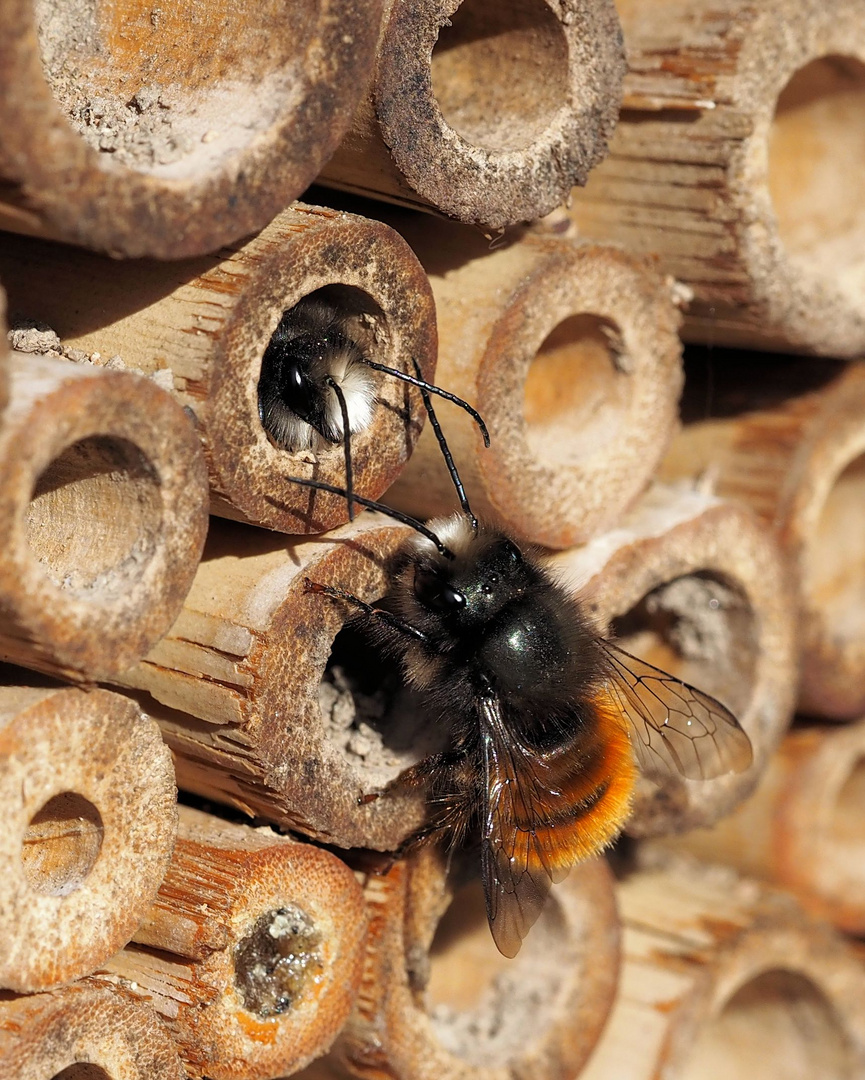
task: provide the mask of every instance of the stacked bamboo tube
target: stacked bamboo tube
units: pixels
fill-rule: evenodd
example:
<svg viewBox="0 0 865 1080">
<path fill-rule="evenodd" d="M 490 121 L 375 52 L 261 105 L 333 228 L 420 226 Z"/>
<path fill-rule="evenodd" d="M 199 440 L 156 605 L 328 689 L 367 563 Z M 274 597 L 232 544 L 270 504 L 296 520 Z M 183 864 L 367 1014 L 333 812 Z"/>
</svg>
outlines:
<svg viewBox="0 0 865 1080">
<path fill-rule="evenodd" d="M 685 339 L 849 358 L 865 349 L 865 304 L 856 200 L 834 190 L 829 152 L 790 180 L 790 149 L 820 125 L 857 157 L 865 20 L 852 1 L 840 0 L 834 24 L 812 0 L 708 4 L 700 0 L 620 0 L 630 73 L 616 131 L 623 53 L 612 3 L 544 0 L 353 4 L 243 21 L 207 0 L 193 41 L 181 12 L 139 11 L 129 0 L 81 21 L 20 0 L 0 37 L 2 211 L 0 266 L 15 347 L 0 356 L 0 658 L 13 661 L 0 688 L 0 802 L 14 825 L 4 859 L 0 1036 L 0 1075 L 276 1080 L 327 1054 L 317 1075 L 461 1078 L 719 1076 L 774 1067 L 779 1075 L 856 1077 L 865 1066 L 864 974 L 843 939 L 768 887 L 692 860 L 723 860 L 793 892 L 810 913 L 861 934 L 861 724 L 786 732 L 795 705 L 838 720 L 862 716 L 862 468 L 865 426 L 859 365 L 709 354 L 720 374 L 701 398 L 696 355 L 688 354 L 681 426 L 676 419 Z M 734 710 L 755 751 L 747 770 L 706 781 L 639 779 L 614 879 L 603 859 L 584 864 L 558 885 L 515 962 L 494 953 L 473 853 L 426 846 L 395 858 L 431 812 L 423 786 L 397 783 L 403 769 L 448 746 L 441 723 L 396 664 L 348 623 L 351 608 L 308 590 L 310 580 L 374 602 L 388 591 L 411 528 L 366 512 L 350 523 L 346 498 L 291 483 L 291 477 L 345 485 L 345 446 L 289 450 L 268 430 L 258 386 L 276 327 L 310 299 L 329 306 L 360 355 L 408 375 L 419 372 L 478 407 L 493 432 L 488 451 L 469 416 L 445 403 L 437 409 L 475 511 L 551 552 L 545 560 L 598 630 Z M 375 372 L 371 424 L 351 437 L 355 492 L 424 517 L 452 512 L 457 501 L 415 388 Z M 294 203 L 249 237 L 312 178 L 347 129 L 352 128 L 321 175 L 324 184 L 456 218 L 454 223 L 319 193 L 320 206 Z M 489 242 L 457 222 L 496 228 L 546 215 L 598 165 L 567 211 Z M 295 835 L 237 824 L 238 812 Z"/>
</svg>

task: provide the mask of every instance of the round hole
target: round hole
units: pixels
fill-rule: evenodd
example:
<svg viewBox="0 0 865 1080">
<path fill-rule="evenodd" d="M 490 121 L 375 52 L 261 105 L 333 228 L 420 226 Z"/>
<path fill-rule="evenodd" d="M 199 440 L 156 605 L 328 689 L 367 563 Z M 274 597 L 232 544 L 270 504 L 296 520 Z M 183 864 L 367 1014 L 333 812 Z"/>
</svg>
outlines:
<svg viewBox="0 0 865 1080">
<path fill-rule="evenodd" d="M 421 696 L 406 686 L 401 668 L 370 641 L 369 635 L 352 627 L 344 627 L 335 638 L 319 692 L 319 702 L 326 734 L 349 765 L 363 775 L 363 788 L 370 791 L 380 789 L 422 758 L 443 748 L 447 734 L 442 723 L 434 723 L 424 709 Z"/>
<path fill-rule="evenodd" d="M 385 316 L 377 303 L 359 288 L 333 284 L 312 292 L 283 314 L 264 351 L 258 385 L 259 417 L 271 443 L 288 452 L 342 450 L 345 419 L 339 397 L 343 397 L 351 434 L 358 434 L 370 426 L 378 403 L 376 395 L 382 375 L 364 364 L 364 359 L 387 363 L 387 358 L 380 355 L 387 340 Z M 337 391 L 329 380 L 337 382 Z"/>
<path fill-rule="evenodd" d="M 823 613 L 822 620 L 837 640 L 853 641 L 865 639 L 865 545 L 861 542 L 865 532 L 865 454 L 852 461 L 840 474 L 829 492 L 804 555 L 802 579 L 804 591 L 810 606 Z"/>
<path fill-rule="evenodd" d="M 544 132 L 569 96 L 568 77 L 568 50 L 564 29 L 544 0 L 515 0 L 506 4 L 496 0 L 464 0 L 451 18 L 451 25 L 442 29 L 432 55 L 431 71 L 433 92 L 445 121 L 468 142 L 494 152 L 527 148 Z"/>
<path fill-rule="evenodd" d="M 56 586 L 98 599 L 109 593 L 114 597 L 127 591 L 141 576 L 155 552 L 162 518 L 162 503 L 159 480 L 149 461 L 135 445 L 125 439 L 106 436 L 94 436 L 74 443 L 55 459 L 39 477 L 28 510 L 28 542 L 31 551 Z"/>
<path fill-rule="evenodd" d="M 830 1003 L 812 982 L 800 974 L 778 969 L 764 972 L 741 987 L 726 1003 L 717 1017 L 702 1026 L 693 1051 L 682 1072 L 683 1080 L 740 1080 L 748 1075 L 765 1080 L 840 1080 L 856 1075 L 844 1030 Z"/>
<path fill-rule="evenodd" d="M 65 1068 L 54 1076 L 51 1080 L 113 1080 L 108 1072 L 100 1066 L 90 1063 L 75 1063 Z"/>
<path fill-rule="evenodd" d="M 438 1040 L 451 1053 L 474 1066 L 487 1068 L 503 1066 L 524 1054 L 528 1045 L 540 1040 L 556 1013 L 556 1003 L 563 986 L 568 964 L 576 962 L 560 908 L 553 892 L 515 960 L 506 959 L 497 951 L 490 935 L 481 883 L 476 879 L 458 890 L 438 926 L 430 951 L 429 981 L 426 989 L 429 1014 Z"/>
<path fill-rule="evenodd" d="M 234 954 L 235 984 L 247 1010 L 261 1017 L 283 1014 L 304 1000 L 310 987 L 321 982 L 323 977 L 322 938 L 309 914 L 294 905 L 287 905 L 261 915 L 246 935 L 239 941 Z"/>
<path fill-rule="evenodd" d="M 546 338 L 531 364 L 524 388 L 524 412 L 527 440 L 533 456 L 555 467 L 574 465 L 614 440 L 621 426 L 621 414 L 628 409 L 630 381 L 621 364 L 623 347 L 619 328 L 611 320 L 592 314 L 584 313 L 566 318 Z"/>
<path fill-rule="evenodd" d="M 22 850 L 22 860 L 25 877 L 32 889 L 40 893 L 56 896 L 64 896 L 76 890 L 85 880 L 92 869 L 100 853 L 104 832 L 102 819 L 97 808 L 84 797 L 74 792 L 64 792 L 50 799 L 32 818 L 25 832 Z"/>
<path fill-rule="evenodd" d="M 696 572 L 672 580 L 654 589 L 628 612 L 614 620 L 612 629 L 616 640 L 628 652 L 717 698 L 735 714 L 744 711 L 752 691 L 757 653 L 753 615 L 745 597 L 737 587 L 713 574 Z"/>
<path fill-rule="evenodd" d="M 865 173 L 865 65 L 852 58 L 830 56 L 811 62 L 793 76 L 779 97 L 769 139 L 769 185 L 780 237 L 791 260 L 808 276 L 822 276 L 838 282 L 853 302 L 859 302 L 865 285 L 865 201 L 862 197 L 862 177 Z"/>
<path fill-rule="evenodd" d="M 84 140 L 110 163 L 165 178 L 184 179 L 222 166 L 246 147 L 260 131 L 268 129 L 284 109 L 296 107 L 298 58 L 318 45 L 319 18 L 310 19 L 301 5 L 267 2 L 248 9 L 241 6 L 204 7 L 193 0 L 126 6 L 83 0 L 59 4 L 51 0 L 36 0 L 34 20 L 37 27 L 44 75 L 59 107 Z"/>
</svg>

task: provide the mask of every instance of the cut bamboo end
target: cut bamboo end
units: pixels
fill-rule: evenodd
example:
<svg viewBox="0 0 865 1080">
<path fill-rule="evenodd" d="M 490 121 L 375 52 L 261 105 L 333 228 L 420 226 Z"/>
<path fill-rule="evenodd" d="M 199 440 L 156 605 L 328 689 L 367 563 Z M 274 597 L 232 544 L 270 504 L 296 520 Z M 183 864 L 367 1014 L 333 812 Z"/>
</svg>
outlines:
<svg viewBox="0 0 865 1080">
<path fill-rule="evenodd" d="M 608 1014 L 616 982 L 618 962 L 618 926 L 610 874 L 604 862 L 596 860 L 574 869 L 566 880 L 554 888 L 540 918 L 524 942 L 518 959 L 509 961 L 497 953 L 489 932 L 479 880 L 456 890 L 446 879 L 443 854 L 428 848 L 407 863 L 398 863 L 386 876 L 369 878 L 365 892 L 371 915 L 370 942 L 361 994 L 356 1008 L 333 1052 L 333 1058 L 354 1075 L 366 1077 L 387 1075 L 399 1080 L 501 1080 L 522 1076 L 548 1078 L 577 1075 L 595 1045 Z"/>
<path fill-rule="evenodd" d="M 191 584 L 207 530 L 207 480 L 199 443 L 186 417 L 171 397 L 147 380 L 123 373 L 96 370 L 57 359 L 12 353 L 10 400 L 0 431 L 0 545 L 0 658 L 64 677 L 94 679 L 110 677 L 135 663 L 172 623 Z"/>
<path fill-rule="evenodd" d="M 0 1080 L 185 1080 L 186 1074 L 173 1041 L 150 1009 L 129 997 L 88 980 L 56 991 L 25 997 L 0 996 Z"/>
<path fill-rule="evenodd" d="M 203 8 L 191 2 L 164 8 L 55 9 L 29 0 L 14 0 L 4 8 L 0 55 L 0 175 L 4 181 L 0 212 L 1 227 L 52 237 L 125 257 L 180 258 L 204 253 L 254 232 L 307 187 L 342 137 L 369 80 L 382 11 L 380 0 L 294 4 L 288 12 L 276 1 L 245 11 L 220 2 Z"/>
<path fill-rule="evenodd" d="M 129 699 L 103 690 L 51 689 L 4 685 L 0 689 L 0 804 L 4 809 L 0 895 L 3 949 L 0 955 L 0 986 L 22 992 L 46 989 L 87 974 L 128 941 L 152 901 L 169 862 L 177 827 L 176 795 L 171 759 L 155 724 L 144 717 Z"/>
<path fill-rule="evenodd" d="M 321 173 L 320 181 L 359 194 L 383 198 L 424 209 L 432 207 L 456 219 L 496 229 L 517 222 L 536 219 L 562 203 L 572 185 L 583 184 L 590 169 L 604 156 L 619 104 L 624 66 L 620 27 L 611 0 L 569 0 L 564 6 L 544 0 L 526 0 L 504 7 L 489 0 L 436 0 L 422 5 L 400 0 L 391 4 L 378 49 L 370 97 L 359 109 L 352 129 Z"/>
<path fill-rule="evenodd" d="M 436 354 L 435 306 L 425 274 L 406 243 L 386 225 L 353 215 L 298 204 L 284 211 L 257 236 L 237 247 L 197 260 L 175 265 L 141 261 L 122 264 L 55 245 L 10 237 L 0 253 L 0 270 L 10 278 L 10 305 L 18 315 L 43 321 L 56 331 L 64 346 L 122 358 L 126 365 L 166 379 L 180 402 L 193 412 L 207 458 L 215 513 L 290 533 L 321 532 L 347 521 L 347 500 L 288 483 L 286 476 L 311 478 L 342 487 L 346 482 L 343 444 L 290 452 L 273 442 L 260 415 L 259 388 L 264 354 L 284 314 L 310 295 L 332 309 L 343 331 L 369 360 L 413 374 L 416 360 L 427 379 L 434 378 Z M 356 493 L 375 500 L 392 481 L 408 459 L 422 426 L 423 408 L 417 392 L 395 379 L 369 369 L 375 389 L 371 421 L 351 438 Z"/>
<path fill-rule="evenodd" d="M 676 427 L 682 376 L 678 315 L 669 284 L 648 263 L 615 248 L 573 244 L 563 240 L 523 238 L 493 253 L 480 240 L 441 226 L 400 220 L 398 226 L 412 243 L 430 275 L 439 315 L 440 356 L 438 373 L 441 384 L 475 404 L 490 428 L 493 443 L 486 450 L 470 418 L 460 411 L 439 409 L 440 418 L 476 514 L 499 520 L 518 535 L 552 548 L 566 548 L 610 527 L 649 482 Z M 388 495 L 389 502 L 427 517 L 452 511 L 455 496 L 435 438 L 428 432 L 402 477 Z"/>
<path fill-rule="evenodd" d="M 771 1080 L 818 1076 L 830 1080 L 855 1080 L 865 1067 L 865 1026 L 860 1009 L 865 985 L 861 964 L 849 947 L 826 926 L 808 919 L 787 895 L 771 892 L 720 868 L 693 866 L 687 870 L 644 870 L 623 880 L 617 894 L 622 917 L 624 959 L 619 994 L 607 1027 L 582 1077 L 586 1080 L 648 1080 L 662 1075 L 670 1080 L 717 1080 L 752 1075 Z"/>
<path fill-rule="evenodd" d="M 865 556 L 860 539 L 865 533 L 865 363 L 829 366 L 816 372 L 807 361 L 784 360 L 766 364 L 757 374 L 750 354 L 711 362 L 716 418 L 688 422 L 674 441 L 660 471 L 665 478 L 693 477 L 707 470 L 719 494 L 749 504 L 776 534 L 795 575 L 801 626 L 800 710 L 816 715 L 851 720 L 865 712 Z M 691 391 L 695 401 L 701 398 L 700 369 L 695 362 Z"/>
<path fill-rule="evenodd" d="M 410 532 L 367 514 L 325 538 L 297 541 L 228 523 L 214 523 L 199 571 L 185 606 L 175 625 L 139 666 L 123 674 L 124 684 L 147 692 L 141 704 L 158 722 L 175 755 L 179 786 L 344 848 L 359 846 L 391 850 L 426 820 L 425 795 L 418 789 L 400 791 L 360 805 L 359 797 L 378 791 L 426 753 L 432 732 L 403 689 L 404 676 L 391 672 L 390 687 L 381 691 L 383 662 L 357 632 L 342 629 L 354 612 L 349 606 L 306 590 L 306 579 L 349 591 L 370 603 L 387 592 L 390 562 Z M 347 636 L 355 639 L 349 648 L 341 648 Z"/>
<path fill-rule="evenodd" d="M 181 807 L 177 847 L 155 902 L 134 938 L 141 945 L 128 947 L 109 960 L 99 978 L 111 980 L 152 1005 L 172 1033 L 190 1076 L 206 1076 L 212 1080 L 263 1080 L 292 1073 L 327 1051 L 351 1011 L 361 978 L 366 928 L 363 893 L 352 872 L 331 853 L 274 834 L 271 830 L 232 825 L 205 813 Z"/>
<path fill-rule="evenodd" d="M 663 267 L 694 290 L 684 325 L 685 340 L 854 357 L 865 351 L 865 316 L 861 300 L 865 276 L 865 207 L 861 195 L 861 177 L 865 169 L 865 29 L 858 0 L 840 0 L 828 7 L 805 0 L 778 0 L 758 5 L 736 0 L 712 4 L 694 1 L 664 5 L 661 23 L 654 3 L 631 3 L 623 13 L 629 58 L 621 118 L 608 157 L 591 178 L 585 192 L 575 191 L 571 213 L 582 235 L 619 240 L 635 251 L 658 253 Z"/>
<path fill-rule="evenodd" d="M 860 825 L 865 818 L 865 720 L 842 728 L 814 727 L 791 731 L 773 757 L 755 793 L 730 816 L 710 830 L 700 830 L 663 842 L 703 858 L 732 865 L 740 870 L 774 882 L 794 892 L 806 909 L 851 933 L 861 934 L 865 928 L 865 832 Z"/>
<path fill-rule="evenodd" d="M 663 784 L 640 779 L 629 831 L 636 835 L 652 835 L 710 824 L 729 811 L 753 789 L 791 719 L 795 697 L 796 648 L 794 604 L 779 550 L 755 517 L 743 508 L 691 490 L 656 487 L 615 529 L 583 547 L 552 557 L 549 567 L 569 582 L 602 631 L 610 628 L 621 647 L 718 699 L 735 714 L 752 742 L 753 763 L 746 771 L 697 782 L 671 775 Z"/>
</svg>

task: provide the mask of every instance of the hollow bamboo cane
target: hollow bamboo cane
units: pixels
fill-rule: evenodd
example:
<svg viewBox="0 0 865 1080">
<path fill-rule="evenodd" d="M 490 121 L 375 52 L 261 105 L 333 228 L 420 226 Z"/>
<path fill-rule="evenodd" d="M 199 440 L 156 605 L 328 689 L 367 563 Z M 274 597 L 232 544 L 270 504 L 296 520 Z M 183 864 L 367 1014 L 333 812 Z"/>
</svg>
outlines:
<svg viewBox="0 0 865 1080">
<path fill-rule="evenodd" d="M 623 12 L 630 71 L 626 78 L 622 111 L 607 160 L 592 175 L 585 191 L 574 191 L 570 213 L 581 235 L 621 242 L 633 251 L 657 253 L 662 267 L 694 290 L 682 331 L 686 340 L 846 357 L 860 356 L 865 348 L 865 314 L 861 300 L 865 276 L 865 204 L 861 196 L 861 177 L 865 168 L 865 25 L 858 0 L 841 0 L 828 6 L 809 0 L 774 0 L 756 5 L 745 0 L 691 0 L 685 3 L 627 3 Z"/>
<path fill-rule="evenodd" d="M 709 830 L 698 830 L 668 841 L 676 848 L 716 862 L 727 863 L 746 873 L 771 881 L 795 893 L 805 908 L 848 932 L 861 935 L 865 927 L 865 839 L 861 825 L 863 818 L 863 775 L 865 771 L 865 721 L 838 728 L 815 726 L 793 730 L 782 742 L 754 794 L 731 815 Z"/>
<path fill-rule="evenodd" d="M 670 285 L 649 263 L 615 248 L 574 244 L 566 240 L 522 237 L 491 253 L 486 243 L 450 226 L 406 216 L 391 219 L 414 247 L 430 277 L 439 316 L 440 358 L 438 373 L 442 384 L 471 401 L 485 418 L 493 439 L 486 450 L 469 418 L 456 410 L 438 410 L 475 513 L 495 517 L 520 536 L 553 548 L 569 547 L 611 526 L 648 483 L 676 427 L 682 376 L 679 318 Z M 389 502 L 425 516 L 450 512 L 454 506 L 453 490 L 432 432 L 427 432 L 407 469 L 388 494 Z"/>
<path fill-rule="evenodd" d="M 381 1 L 329 0 L 284 5 L 273 0 L 247 11 L 217 0 L 153 8 L 141 3 L 53 8 L 26 0 L 4 4 L 0 37 L 0 226 L 48 236 L 126 257 L 182 258 L 210 251 L 254 232 L 307 187 L 346 130 L 370 75 L 382 10 Z"/>
<path fill-rule="evenodd" d="M 365 678 L 371 659 L 368 648 L 362 660 L 345 657 L 345 675 L 335 670 L 325 680 L 325 671 L 338 633 L 353 612 L 348 606 L 306 591 L 306 578 L 349 591 L 370 603 L 386 593 L 389 563 L 410 531 L 367 515 L 321 539 L 295 540 L 225 522 L 213 523 L 205 554 L 185 606 L 174 626 L 141 664 L 122 675 L 125 685 L 147 692 L 138 699 L 157 720 L 174 755 L 180 787 L 342 847 L 394 848 L 425 819 L 424 795 L 418 790 L 404 791 L 359 806 L 358 797 L 379 790 L 422 755 L 430 737 L 420 715 L 377 698 L 377 680 L 367 694 L 352 694 L 351 681 Z"/>
<path fill-rule="evenodd" d="M 791 719 L 795 695 L 795 618 L 791 591 L 779 551 L 769 535 L 746 509 L 693 490 L 657 487 L 613 530 L 586 545 L 552 557 L 548 565 L 570 585 L 602 630 L 611 628 L 620 646 L 722 701 L 736 716 L 752 742 L 753 764 L 745 771 L 698 782 L 671 775 L 663 783 L 639 779 L 629 831 L 636 835 L 653 835 L 710 824 L 729 811 L 753 789 Z"/>
<path fill-rule="evenodd" d="M 178 1045 L 188 1074 L 219 1080 L 262 1080 L 294 1072 L 328 1049 L 351 1010 L 360 983 L 367 921 L 362 892 L 352 872 L 331 853 L 277 835 L 267 828 L 254 829 L 225 822 L 211 815 L 181 806 L 177 847 L 154 903 L 135 935 L 135 942 L 108 961 L 98 978 L 115 982 L 156 1009 Z"/>
<path fill-rule="evenodd" d="M 685 398 L 686 422 L 661 467 L 661 475 L 672 479 L 705 474 L 720 495 L 747 503 L 776 535 L 795 574 L 801 631 L 800 710 L 835 719 L 855 719 L 865 711 L 865 527 L 865 363 L 820 366 L 793 360 L 767 362 L 755 370 L 753 355 L 744 354 L 714 359 L 711 353 L 707 370 L 704 357 L 695 357 Z M 704 372 L 711 378 L 711 397 L 704 395 Z M 713 416 L 704 418 L 706 402 Z"/>
<path fill-rule="evenodd" d="M 3 996 L 0 1000 L 0 1080 L 116 1080 L 184 1080 L 186 1073 L 172 1040 L 151 1010 L 125 994 L 87 980 L 55 991 L 24 997 Z"/>
<path fill-rule="evenodd" d="M 172 761 L 155 724 L 142 716 L 132 701 L 108 691 L 14 685 L 9 680 L 23 673 L 0 667 L 0 797 L 5 823 L 0 841 L 4 871 L 0 883 L 0 987 L 25 992 L 47 989 L 90 973 L 129 939 L 155 896 L 169 862 L 176 832 L 177 815 Z"/>
<path fill-rule="evenodd" d="M 506 1080 L 576 1076 L 592 1051 L 607 1018 L 616 983 L 618 964 L 618 924 L 609 872 L 602 859 L 579 866 L 551 893 L 540 919 L 528 935 L 517 960 L 507 960 L 497 953 L 487 926 L 480 883 L 477 879 L 457 890 L 446 879 L 443 856 L 432 847 L 393 867 L 385 877 L 370 877 L 365 891 L 372 918 L 366 966 L 359 1002 L 327 1062 L 360 1077 L 388 1075 L 398 1080 Z"/>
<path fill-rule="evenodd" d="M 0 583 L 0 658 L 67 678 L 104 679 L 135 663 L 172 623 L 192 582 L 207 528 L 207 488 L 205 468 L 196 434 L 176 402 L 149 380 L 121 372 L 104 371 L 53 358 L 12 353 L 10 399 L 0 430 Z"/>
<path fill-rule="evenodd" d="M 352 215 L 295 203 L 251 240 L 207 257 L 168 265 L 145 260 L 120 264 L 58 245 L 11 237 L 0 246 L 0 273 L 8 277 L 10 307 L 17 315 L 50 324 L 66 347 L 120 356 L 127 365 L 167 380 L 179 402 L 192 412 L 206 452 L 214 512 L 291 533 L 323 531 L 347 521 L 346 500 L 286 483 L 287 474 L 343 485 L 346 479 L 343 445 L 289 452 L 270 440 L 260 418 L 258 387 L 264 353 L 284 312 L 312 293 L 347 319 L 345 331 L 369 359 L 414 374 L 414 358 L 427 378 L 434 378 L 436 348 L 435 307 L 426 277 L 407 245 L 388 226 Z M 373 371 L 376 399 L 371 424 L 350 439 L 358 495 L 372 498 L 379 496 L 404 465 L 419 434 L 423 412 L 418 394 L 393 378 Z"/>
<path fill-rule="evenodd" d="M 647 869 L 626 878 L 617 891 L 623 926 L 623 964 L 619 993 L 608 1024 L 581 1080 L 647 1080 L 661 1076 L 674 1080 L 719 1080 L 752 1074 L 766 1080 L 805 1080 L 817 1076 L 831 1080 L 854 1080 L 865 1069 L 865 1024 L 860 1007 L 865 987 L 861 965 L 847 945 L 824 924 L 808 920 L 791 898 L 719 869 L 697 865 L 685 870 Z"/>
<path fill-rule="evenodd" d="M 509 5 L 433 0 L 423 4 L 394 0 L 388 6 L 368 98 L 361 103 L 351 129 L 318 178 L 322 182 L 349 191 L 423 208 L 432 207 L 456 219 L 493 228 L 540 217 L 564 201 L 572 184 L 583 184 L 590 169 L 603 157 L 616 114 L 624 69 L 620 29 L 611 0 L 567 0 L 563 3 L 529 0 Z"/>
</svg>

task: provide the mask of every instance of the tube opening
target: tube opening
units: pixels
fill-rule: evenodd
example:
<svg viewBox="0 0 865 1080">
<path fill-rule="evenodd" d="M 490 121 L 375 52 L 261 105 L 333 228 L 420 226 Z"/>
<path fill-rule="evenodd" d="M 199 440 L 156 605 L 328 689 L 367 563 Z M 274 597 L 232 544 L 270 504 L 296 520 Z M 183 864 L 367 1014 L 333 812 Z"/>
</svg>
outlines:
<svg viewBox="0 0 865 1080">
<path fill-rule="evenodd" d="M 189 0 L 168 4 L 112 5 L 91 0 L 57 3 L 53 0 L 35 0 L 35 18 L 44 75 L 58 107 L 70 124 L 110 167 L 117 166 L 172 179 L 188 178 L 221 167 L 234 158 L 296 103 L 299 61 L 321 33 L 320 24 L 301 7 L 268 0 L 250 9 L 228 5 L 206 7 Z"/>
<path fill-rule="evenodd" d="M 447 736 L 445 725 L 424 711 L 421 696 L 407 686 L 399 665 L 381 653 L 362 631 L 352 626 L 344 626 L 335 637 L 319 691 L 319 702 L 326 733 L 348 764 L 362 775 L 363 790 L 375 790 L 383 787 L 416 762 L 444 747 Z"/>
<path fill-rule="evenodd" d="M 855 304 L 865 290 L 865 206 L 861 186 L 865 168 L 865 64 L 851 57 L 833 55 L 814 60 L 793 75 L 778 99 L 770 133 L 768 158 L 769 186 L 780 237 L 792 262 L 804 274 L 837 283 Z"/>
<path fill-rule="evenodd" d="M 556 467 L 575 465 L 615 440 L 620 429 L 622 415 L 629 407 L 631 384 L 622 361 L 624 349 L 620 327 L 610 319 L 590 313 L 581 313 L 562 320 L 546 338 L 532 362 L 525 382 L 523 407 L 528 445 L 535 458 Z"/>
<path fill-rule="evenodd" d="M 28 546 L 48 577 L 58 588 L 76 593 L 80 598 L 98 600 L 125 594 L 141 577 L 153 557 L 157 547 L 163 512 L 159 478 L 150 462 L 135 444 L 115 436 L 93 436 L 74 443 L 56 457 L 38 478 L 28 509 Z"/>
<path fill-rule="evenodd" d="M 569 97 L 568 51 L 565 29 L 545 0 L 516 0 L 505 5 L 495 0 L 464 0 L 442 29 L 432 55 L 431 72 L 433 93 L 446 123 L 467 142 L 491 151 L 521 150 L 540 138 Z"/>
<path fill-rule="evenodd" d="M 696 571 L 665 583 L 652 590 L 627 612 L 613 621 L 612 629 L 617 642 L 627 651 L 715 697 L 735 714 L 741 714 L 749 703 L 753 688 L 757 651 L 757 636 L 753 612 L 743 592 L 734 583 L 710 573 Z"/>
<path fill-rule="evenodd" d="M 865 453 L 850 462 L 839 474 L 828 494 L 813 531 L 811 540 L 804 551 L 802 581 L 808 606 L 823 613 L 822 620 L 835 639 L 844 642 L 865 642 L 865 545 L 861 542 L 865 532 Z"/>
<path fill-rule="evenodd" d="M 92 1063 L 75 1063 L 65 1068 L 50 1080 L 112 1080 L 111 1075 L 100 1066 Z"/>
<path fill-rule="evenodd" d="M 259 414 L 264 431 L 274 445 L 291 453 L 336 451 L 342 455 L 344 422 L 338 394 L 329 383 L 336 381 L 344 397 L 352 436 L 370 427 L 378 401 L 377 390 L 384 376 L 365 365 L 364 360 L 387 364 L 389 360 L 387 326 L 383 311 L 370 295 L 354 287 L 337 284 L 315 290 L 284 312 L 264 351 L 258 385 Z"/>
<path fill-rule="evenodd" d="M 569 967 L 577 961 L 560 905 L 552 893 L 516 958 L 510 961 L 498 952 L 490 936 L 481 881 L 476 878 L 458 890 L 438 926 L 430 950 L 429 980 L 426 989 L 429 1015 L 438 1040 L 451 1053 L 475 1067 L 500 1067 L 524 1056 L 528 1046 L 541 1040 L 556 1016 L 556 1006 Z"/>
<path fill-rule="evenodd" d="M 24 875 L 31 888 L 40 893 L 55 896 L 64 896 L 73 892 L 82 885 L 99 857 L 104 835 L 104 826 L 99 810 L 88 800 L 78 793 L 67 791 L 53 797 L 35 814 L 28 825 L 23 838 L 22 857 Z"/>
<path fill-rule="evenodd" d="M 766 1080 L 819 1077 L 823 1080 L 846 1080 L 855 1076 L 855 1068 L 845 1031 L 833 1007 L 818 987 L 804 975 L 784 969 L 774 969 L 761 973 L 748 981 L 729 998 L 715 1018 L 703 1025 L 698 1034 L 695 1045 L 682 1073 L 683 1080 L 734 1080 L 751 1075 Z"/>
<path fill-rule="evenodd" d="M 297 906 L 290 904 L 263 913 L 237 945 L 234 952 L 235 985 L 246 1009 L 262 1018 L 283 1014 L 304 1001 L 311 987 L 319 984 L 324 976 L 324 969 L 321 934 L 308 914 Z"/>
</svg>

